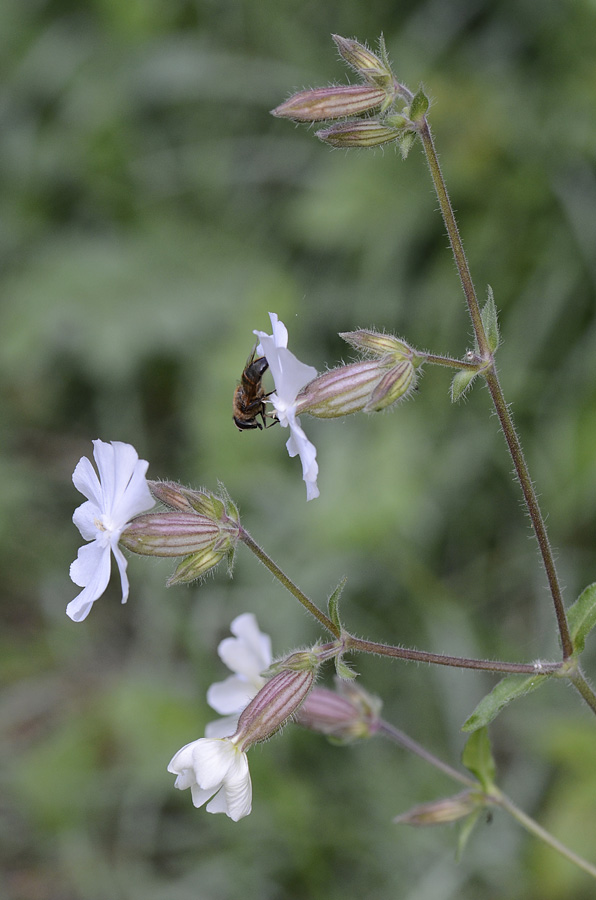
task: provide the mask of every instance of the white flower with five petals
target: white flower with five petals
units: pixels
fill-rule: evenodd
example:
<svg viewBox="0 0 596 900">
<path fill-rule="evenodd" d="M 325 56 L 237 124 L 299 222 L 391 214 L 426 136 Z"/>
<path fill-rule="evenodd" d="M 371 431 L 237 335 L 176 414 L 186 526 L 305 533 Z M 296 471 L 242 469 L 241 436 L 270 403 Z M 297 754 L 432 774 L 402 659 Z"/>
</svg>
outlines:
<svg viewBox="0 0 596 900">
<path fill-rule="evenodd" d="M 232 621 L 230 629 L 234 637 L 225 638 L 218 646 L 218 653 L 221 659 L 234 674 L 223 681 L 212 684 L 207 693 L 207 700 L 210 706 L 223 717 L 206 725 L 205 734 L 207 738 L 223 737 L 234 733 L 240 714 L 265 683 L 262 673 L 270 666 L 272 661 L 271 638 L 266 634 L 260 632 L 256 618 L 253 613 L 245 613 L 238 616 Z"/>
<path fill-rule="evenodd" d="M 70 576 L 73 582 L 84 589 L 68 605 L 66 611 L 70 618 L 78 622 L 86 618 L 95 600 L 103 594 L 109 582 L 111 569 L 111 553 L 113 553 L 120 573 L 123 604 L 128 599 L 129 585 L 126 573 L 127 561 L 118 545 L 121 534 L 134 516 L 149 509 L 155 502 L 149 490 L 145 476 L 149 463 L 139 459 L 136 450 L 129 444 L 116 441 L 108 443 L 95 439 L 93 452 L 99 474 L 99 478 L 89 459 L 84 456 L 78 463 L 73 474 L 74 486 L 89 499 L 76 509 L 72 519 L 85 540 L 90 542 L 80 548 L 76 559 L 70 567 Z"/>
<path fill-rule="evenodd" d="M 269 399 L 273 404 L 281 427 L 290 427 L 290 437 L 285 445 L 291 458 L 299 454 L 302 463 L 303 475 L 307 490 L 307 500 L 313 499 L 319 496 L 317 484 L 318 466 L 316 459 L 316 448 L 307 438 L 296 415 L 296 398 L 301 389 L 318 375 L 316 369 L 301 362 L 287 349 L 288 333 L 284 324 L 280 321 L 275 313 L 270 313 L 272 336 L 255 329 L 254 333 L 259 338 L 260 343 L 257 351 L 266 357 L 275 383 L 275 392 L 270 395 Z"/>
<path fill-rule="evenodd" d="M 246 753 L 240 749 L 234 741 L 228 738 L 218 739 L 203 738 L 190 743 L 177 752 L 168 765 L 168 771 L 177 775 L 175 787 L 182 790 L 190 787 L 193 804 L 197 809 L 209 801 L 205 809 L 211 813 L 224 813 L 235 822 L 251 813 L 252 795 L 252 788 Z"/>
</svg>

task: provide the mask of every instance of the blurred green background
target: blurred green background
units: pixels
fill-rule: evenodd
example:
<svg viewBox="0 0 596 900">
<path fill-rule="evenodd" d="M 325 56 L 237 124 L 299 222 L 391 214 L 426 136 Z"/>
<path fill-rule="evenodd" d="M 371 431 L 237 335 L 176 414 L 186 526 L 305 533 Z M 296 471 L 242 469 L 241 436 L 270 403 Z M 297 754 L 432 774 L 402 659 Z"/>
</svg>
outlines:
<svg viewBox="0 0 596 900">
<path fill-rule="evenodd" d="M 239 823 L 192 808 L 188 792 L 175 792 L 166 762 L 214 717 L 205 700 L 206 687 L 226 674 L 215 650 L 236 614 L 254 610 L 279 654 L 317 639 L 319 631 L 248 553 L 240 549 L 233 582 L 220 570 L 202 586 L 165 590 L 168 562 L 130 559 L 130 603 L 121 607 L 115 582 L 82 625 L 67 620 L 63 609 L 77 591 L 67 573 L 80 541 L 70 515 L 81 500 L 69 478 L 95 437 L 130 441 L 150 464 L 149 475 L 215 489 L 220 479 L 240 506 L 245 525 L 301 587 L 321 604 L 343 575 L 349 576 L 342 611 L 348 628 L 363 637 L 454 654 L 526 661 L 558 655 L 553 612 L 488 395 L 480 386 L 457 408 L 448 403 L 449 374 L 428 368 L 416 397 L 392 414 L 333 422 L 303 421 L 318 450 L 321 498 L 307 505 L 298 462 L 286 458 L 284 432 L 238 433 L 231 422 L 231 396 L 254 339 L 273 309 L 289 325 L 291 349 L 320 370 L 352 355 L 336 334 L 361 326 L 392 330 L 423 349 L 460 356 L 470 345 L 470 327 L 421 152 L 331 152 L 304 129 L 267 114 L 293 90 L 347 79 L 329 33 L 375 42 L 382 30 L 399 78 L 414 89 L 422 80 L 433 99 L 431 121 L 479 292 L 491 283 L 501 315 L 500 369 L 549 523 L 569 603 L 596 575 L 596 5 L 594 0 L 422 0 L 314 3 L 273 0 L 22 0 L 1 4 L 0 564 L 2 568 L 0 894 L 10 900 L 268 900 L 358 898 L 580 900 L 595 896 L 588 878 L 538 845 L 502 814 L 478 828 L 460 864 L 455 862 L 455 829 L 410 830 L 390 823 L 394 814 L 454 790 L 445 777 L 379 740 L 341 749 L 296 728 L 250 753 L 255 811 Z M 594 722 L 575 694 L 554 683 L 506 710 L 491 729 L 503 788 L 560 838 L 594 861 Z M 495 678 L 361 658 L 362 683 L 385 700 L 385 716 L 454 765 L 464 745 L 460 725 Z M 593 639 L 586 653 L 586 670 L 596 672 Z"/>
</svg>

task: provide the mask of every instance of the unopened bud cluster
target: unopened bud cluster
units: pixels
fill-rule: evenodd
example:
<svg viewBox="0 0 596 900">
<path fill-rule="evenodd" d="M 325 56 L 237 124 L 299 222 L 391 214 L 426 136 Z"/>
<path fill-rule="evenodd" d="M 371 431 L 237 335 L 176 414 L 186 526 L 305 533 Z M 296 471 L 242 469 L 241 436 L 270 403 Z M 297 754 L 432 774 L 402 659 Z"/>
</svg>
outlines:
<svg viewBox="0 0 596 900">
<path fill-rule="evenodd" d="M 351 414 L 359 411 L 376 412 L 389 408 L 399 400 L 407 397 L 415 387 L 417 379 L 417 370 L 425 358 L 403 341 L 390 335 L 363 330 L 341 333 L 341 337 L 370 358 L 337 367 L 313 379 L 297 396 L 296 410 L 298 414 L 305 413 L 320 418 L 333 418 Z"/>
<path fill-rule="evenodd" d="M 190 490 L 172 482 L 149 482 L 150 489 L 154 497 L 166 507 L 163 511 L 141 515 L 131 521 L 121 535 L 120 543 L 129 550 L 140 555 L 163 557 L 184 557 L 168 581 L 169 585 L 193 581 L 217 565 L 223 558 L 227 558 L 230 567 L 239 534 L 239 522 L 238 511 L 229 498 L 222 498 L 207 492 Z"/>
<path fill-rule="evenodd" d="M 388 61 L 384 43 L 381 38 L 379 56 L 357 41 L 333 35 L 333 39 L 343 60 L 357 73 L 361 80 L 360 84 L 324 87 L 298 92 L 272 111 L 273 115 L 305 122 L 317 122 L 325 120 L 348 119 L 342 122 L 336 122 L 316 132 L 318 138 L 334 147 L 374 147 L 393 141 L 399 142 L 403 156 L 407 154 L 416 131 L 418 122 L 428 108 L 428 101 L 421 92 L 414 97 L 410 91 L 396 80 Z M 401 109 L 395 108 L 401 102 Z"/>
</svg>

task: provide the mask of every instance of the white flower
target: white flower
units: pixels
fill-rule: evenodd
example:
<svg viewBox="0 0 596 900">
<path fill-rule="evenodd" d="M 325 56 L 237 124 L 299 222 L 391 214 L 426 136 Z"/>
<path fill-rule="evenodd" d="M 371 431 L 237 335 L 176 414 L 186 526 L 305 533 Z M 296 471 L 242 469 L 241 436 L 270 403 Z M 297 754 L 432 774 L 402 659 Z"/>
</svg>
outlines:
<svg viewBox="0 0 596 900">
<path fill-rule="evenodd" d="M 115 441 L 110 443 L 95 439 L 93 452 L 99 474 L 99 479 L 89 459 L 83 456 L 72 473 L 75 486 L 88 500 L 76 509 L 72 519 L 85 540 L 90 542 L 79 549 L 77 558 L 70 567 L 70 576 L 73 582 L 84 589 L 68 604 L 66 612 L 76 622 L 86 618 L 95 600 L 103 594 L 109 582 L 111 566 L 111 552 L 113 552 L 120 572 L 123 604 L 128 599 L 129 585 L 126 573 L 127 562 L 117 543 L 122 532 L 134 516 L 152 507 L 155 502 L 150 492 L 145 477 L 149 462 L 139 459 L 136 450 L 129 444 Z"/>
<path fill-rule="evenodd" d="M 246 754 L 230 738 L 216 739 L 203 738 L 190 743 L 177 752 L 168 765 L 168 771 L 178 776 L 174 787 L 183 790 L 190 787 L 194 806 L 198 808 L 209 800 L 206 810 L 211 813 L 224 813 L 235 822 L 251 813 L 252 795 L 252 787 Z"/>
<path fill-rule="evenodd" d="M 207 738 L 222 737 L 232 734 L 236 728 L 239 715 L 266 681 L 260 674 L 269 667 L 272 661 L 271 640 L 269 636 L 260 632 L 256 618 L 253 613 L 244 613 L 235 618 L 229 627 L 234 637 L 226 638 L 219 643 L 218 652 L 221 659 L 234 674 L 223 681 L 211 685 L 207 693 L 208 704 L 224 717 L 208 724 L 205 733 Z"/>
<path fill-rule="evenodd" d="M 290 458 L 299 455 L 302 463 L 304 480 L 307 488 L 307 500 L 313 499 L 319 496 L 317 484 L 318 466 L 316 459 L 316 448 L 307 438 L 296 415 L 296 399 L 299 391 L 318 375 L 316 369 L 301 362 L 287 349 L 288 333 L 284 324 L 280 321 L 275 313 L 269 313 L 273 334 L 269 335 L 256 329 L 254 333 L 260 340 L 258 351 L 266 357 L 274 380 L 276 390 L 269 398 L 274 406 L 281 426 L 290 428 L 290 436 L 286 445 Z"/>
</svg>

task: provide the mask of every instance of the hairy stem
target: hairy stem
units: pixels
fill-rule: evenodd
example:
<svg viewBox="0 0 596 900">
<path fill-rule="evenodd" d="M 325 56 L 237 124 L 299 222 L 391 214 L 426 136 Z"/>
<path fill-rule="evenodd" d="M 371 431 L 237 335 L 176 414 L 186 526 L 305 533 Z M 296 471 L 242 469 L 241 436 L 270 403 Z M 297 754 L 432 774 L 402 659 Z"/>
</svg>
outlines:
<svg viewBox="0 0 596 900">
<path fill-rule="evenodd" d="M 418 132 L 422 143 L 433 182 L 457 267 L 476 338 L 480 356 L 485 360 L 491 356 L 482 322 L 480 308 L 469 267 L 447 189 L 442 174 L 432 135 L 425 116 L 419 124 Z"/>
<path fill-rule="evenodd" d="M 596 713 L 596 694 L 578 667 L 574 673 L 568 676 L 571 682 L 591 709 Z"/>
<path fill-rule="evenodd" d="M 292 581 L 254 540 L 244 528 L 240 525 L 240 538 L 243 542 L 296 599 L 315 617 L 324 628 L 336 637 L 340 636 L 338 630 L 334 624 Z"/>
<path fill-rule="evenodd" d="M 453 358 L 439 355 L 429 354 L 424 354 L 424 361 L 428 363 L 457 369 L 460 370 L 467 369 L 479 372 L 482 367 L 482 361 L 474 361 L 460 360 Z"/>
<path fill-rule="evenodd" d="M 537 498 L 514 424 L 503 395 L 494 364 L 483 373 L 486 380 L 502 428 L 538 543 L 555 610 L 564 659 L 569 658 L 573 650 L 554 558 Z M 418 129 L 447 231 L 475 333 L 479 354 L 487 363 L 492 360 L 491 354 L 481 316 L 479 304 L 448 192 L 445 184 L 428 122 L 424 117 L 420 123 Z"/>
<path fill-rule="evenodd" d="M 544 521 L 518 436 L 505 400 L 495 367 L 493 366 L 490 371 L 483 373 L 513 461 L 517 478 L 519 482 L 538 543 L 555 610 L 564 659 L 569 658 L 574 651 L 570 635 L 554 558 Z"/>
<path fill-rule="evenodd" d="M 482 670 L 510 674 L 555 674 L 561 667 L 563 663 L 553 662 L 544 662 L 527 664 L 457 657 L 388 645 L 360 639 L 348 634 L 345 638 L 346 651 L 358 651 L 408 660 L 452 667 Z"/>
</svg>

